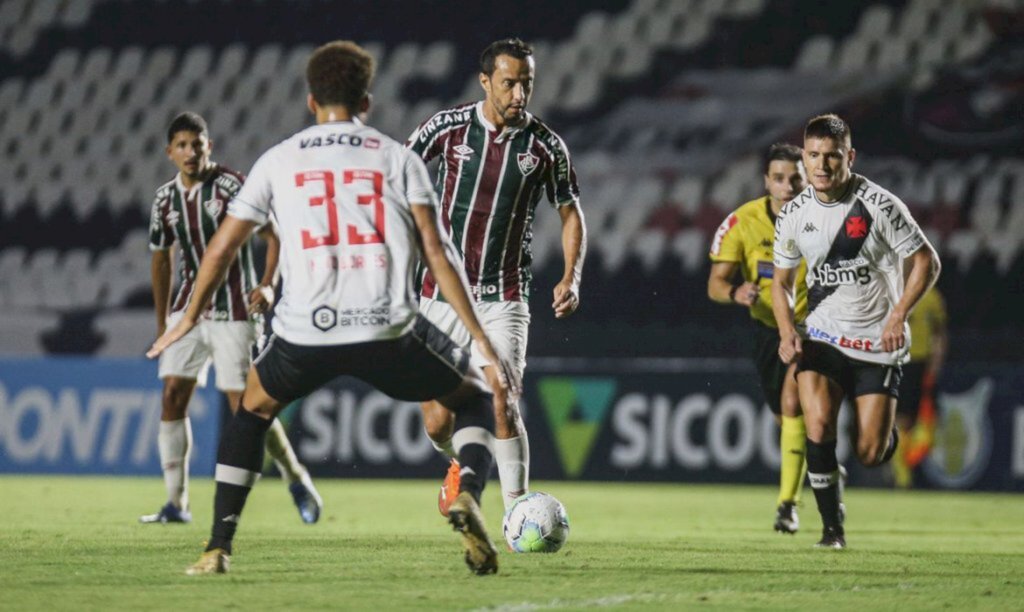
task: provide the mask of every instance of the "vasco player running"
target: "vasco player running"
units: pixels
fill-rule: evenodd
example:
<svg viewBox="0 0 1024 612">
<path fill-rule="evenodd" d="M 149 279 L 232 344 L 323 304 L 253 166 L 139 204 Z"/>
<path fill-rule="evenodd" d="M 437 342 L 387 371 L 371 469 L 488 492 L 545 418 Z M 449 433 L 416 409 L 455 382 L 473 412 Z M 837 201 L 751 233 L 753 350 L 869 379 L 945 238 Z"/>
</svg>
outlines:
<svg viewBox="0 0 1024 612">
<path fill-rule="evenodd" d="M 435 198 L 424 163 L 398 143 L 355 119 L 368 109 L 374 59 L 355 43 L 332 42 L 315 50 L 307 63 L 308 105 L 318 123 L 274 146 L 260 157 L 242 189 L 229 206 L 228 216 L 208 246 L 198 276 L 195 295 L 181 322 L 157 341 L 148 355 L 158 354 L 192 329 L 234 256 L 254 228 L 272 220 L 280 238 L 284 284 L 268 344 L 249 371 L 240 409 L 225 427 L 218 452 L 212 536 L 200 560 L 187 570 L 190 575 L 227 572 L 232 543 L 248 494 L 261 473 L 264 437 L 272 419 L 283 407 L 342 374 L 358 377 L 398 400 L 419 401 L 434 399 L 455 414 L 453 443 L 463 467 L 459 494 L 451 506 L 449 521 L 462 534 L 466 563 L 478 574 L 497 572 L 497 552 L 488 536 L 478 504 L 492 462 L 493 416 L 492 395 L 480 370 L 469 363 L 469 355 L 418 314 L 414 278 L 421 250 L 426 264 L 473 337 L 479 350 L 496 369 L 495 389 L 506 383 L 517 393 L 519 384 L 510 365 L 499 361 L 476 316 L 465 285 L 436 226 Z"/>
<path fill-rule="evenodd" d="M 849 126 L 835 114 L 812 118 L 805 128 L 803 158 L 811 185 L 783 208 L 777 220 L 774 247 L 773 309 L 779 326 L 779 355 L 786 364 L 797 360 L 798 393 L 806 424 L 808 475 L 823 522 L 823 535 L 817 546 L 840 549 L 846 546 L 840 503 L 840 472 L 836 456 L 837 420 L 843 396 L 850 397 L 856 411 L 858 434 L 856 453 L 865 466 L 877 466 L 891 459 L 899 442 L 894 423 L 901 371 L 910 344 L 907 315 L 938 276 L 940 265 L 938 257 L 901 199 L 851 170 L 855 157 Z M 807 261 L 808 305 L 805 342 L 796 330 L 790 300 L 796 269 L 802 258 Z"/>
</svg>

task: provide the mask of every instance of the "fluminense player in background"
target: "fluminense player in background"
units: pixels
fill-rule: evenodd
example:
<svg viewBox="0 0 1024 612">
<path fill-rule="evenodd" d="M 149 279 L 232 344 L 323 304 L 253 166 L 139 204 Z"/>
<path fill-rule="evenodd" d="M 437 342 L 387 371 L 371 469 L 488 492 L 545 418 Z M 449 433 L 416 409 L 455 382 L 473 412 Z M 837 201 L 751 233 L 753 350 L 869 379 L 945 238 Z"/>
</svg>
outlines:
<svg viewBox="0 0 1024 612">
<path fill-rule="evenodd" d="M 424 162 L 399 144 L 356 118 L 369 108 L 374 59 L 354 42 L 336 41 L 314 50 L 305 69 L 309 92 L 306 103 L 317 122 L 268 150 L 257 160 L 246 183 L 229 205 L 228 215 L 207 247 L 197 278 L 195 294 L 180 322 L 155 343 L 148 356 L 170 349 L 193 329 L 240 249 L 254 229 L 272 221 L 279 237 L 283 287 L 272 323 L 273 334 L 249 371 L 240 408 L 224 429 L 218 451 L 212 534 L 205 552 L 186 572 L 192 575 L 227 572 L 233 541 L 248 494 L 261 474 L 265 434 L 279 410 L 343 374 L 360 378 L 396 399 L 421 402 L 434 399 L 454 416 L 453 444 L 462 467 L 458 495 L 449 508 L 449 521 L 462 536 L 466 564 L 478 575 L 497 572 L 497 552 L 487 533 L 479 503 L 493 459 L 493 388 L 518 393 L 519 382 L 509 361 L 499 359 L 479 320 L 450 246 L 436 226 L 436 200 Z M 474 346 L 494 369 L 491 386 L 463 349 L 418 313 L 414 276 L 422 259 L 473 338 Z"/>
<path fill-rule="evenodd" d="M 781 427 L 780 442 L 781 459 L 780 484 L 774 529 L 782 533 L 796 533 L 800 525 L 797 510 L 805 469 L 805 444 L 806 432 L 797 394 L 794 364 L 784 364 L 778 356 L 778 328 L 772 308 L 773 244 L 776 218 L 784 204 L 805 188 L 806 180 L 800 147 L 778 143 L 771 146 L 766 156 L 764 170 L 764 184 L 768 194 L 744 204 L 727 216 L 716 232 L 709 254 L 712 262 L 708 283 L 708 296 L 720 304 L 736 304 L 748 309 L 753 322 L 752 356 L 758 372 L 760 385 L 766 401 Z M 806 266 L 801 263 L 796 274 L 795 316 L 798 323 L 802 322 L 807 313 Z M 735 282 L 739 271 L 742 282 Z"/>
<path fill-rule="evenodd" d="M 197 382 L 204 387 L 210 363 L 215 367 L 217 387 L 226 394 L 231 410 L 236 409 L 244 387 L 256 334 L 256 321 L 272 304 L 279 245 L 276 235 L 268 224 L 258 232 L 268 245 L 263 279 L 257 284 L 251 241 L 245 241 L 208 307 L 203 310 L 194 331 L 159 358 L 159 376 L 164 382 L 158 449 L 169 501 L 155 514 L 140 517 L 142 523 L 188 523 L 191 519 L 188 490 L 191 428 L 187 410 Z M 243 186 L 244 175 L 211 161 L 212 144 L 205 119 L 188 111 L 175 117 L 168 128 L 166 153 L 179 171 L 175 178 L 159 188 L 153 204 L 150 229 L 151 271 L 158 337 L 181 319 L 195 291 L 196 277 L 205 249 L 227 214 L 227 204 Z M 267 439 L 267 448 L 287 484 L 304 523 L 316 523 L 323 504 L 306 470 L 297 459 L 281 423 L 274 420 Z M 179 291 L 171 303 L 170 296 L 175 263 L 171 247 L 176 247 L 180 255 Z"/>
<path fill-rule="evenodd" d="M 907 359 L 910 340 L 907 316 L 938 276 L 941 262 L 901 199 L 851 169 L 856 157 L 848 124 L 833 113 L 812 118 L 805 127 L 803 159 L 811 186 L 785 205 L 777 218 L 774 245 L 773 309 L 779 325 L 779 357 L 786 363 L 796 362 L 799 399 L 807 429 L 807 471 L 823 523 L 823 536 L 816 546 L 841 549 L 846 546 L 841 507 L 841 482 L 836 450 L 838 412 L 844 396 L 849 397 L 855 409 L 858 434 L 855 454 L 865 466 L 878 466 L 890 460 L 900 443 L 894 421 L 903 361 Z M 796 328 L 791 301 L 797 266 L 803 258 L 807 261 L 808 309 L 803 337 Z"/>
<path fill-rule="evenodd" d="M 556 318 L 569 317 L 579 307 L 579 288 L 586 246 L 586 233 L 575 172 L 565 142 L 546 124 L 526 111 L 533 89 L 535 69 L 532 47 L 517 38 L 494 41 L 481 53 L 479 79 L 485 99 L 443 110 L 428 118 L 409 138 L 405 145 L 426 161 L 440 158 L 436 182 L 440 201 L 439 222 L 459 253 L 482 322 L 500 355 L 511 360 L 521 378 L 525 365 L 530 314 L 528 304 L 531 276 L 531 229 L 539 200 L 545 196 L 561 217 L 564 274 L 553 290 L 553 307 Z M 528 490 L 530 452 L 517 398 L 495 395 L 495 455 L 505 509 Z M 452 460 L 439 496 L 439 509 L 443 515 L 457 492 L 459 465 L 452 448 L 452 414 L 434 402 L 422 405 L 426 431 L 437 449 Z M 428 270 L 422 277 L 420 311 L 461 345 L 468 348 L 471 338 Z M 472 361 L 489 371 L 489 363 L 474 349 Z"/>
</svg>

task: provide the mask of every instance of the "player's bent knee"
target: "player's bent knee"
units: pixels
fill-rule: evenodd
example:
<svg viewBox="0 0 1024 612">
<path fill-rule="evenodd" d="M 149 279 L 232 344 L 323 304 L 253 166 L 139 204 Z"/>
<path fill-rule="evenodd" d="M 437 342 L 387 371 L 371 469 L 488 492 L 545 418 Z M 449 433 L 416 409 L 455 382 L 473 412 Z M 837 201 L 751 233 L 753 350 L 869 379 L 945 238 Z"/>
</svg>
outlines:
<svg viewBox="0 0 1024 612">
<path fill-rule="evenodd" d="M 885 449 L 885 444 L 875 440 L 866 440 L 862 438 L 857 444 L 857 453 L 858 459 L 864 466 L 871 467 L 881 464 Z"/>
<path fill-rule="evenodd" d="M 432 440 L 439 441 L 443 441 L 447 440 L 451 437 L 453 422 L 453 413 L 447 409 L 437 401 L 429 401 L 421 404 L 425 432 Z"/>
</svg>

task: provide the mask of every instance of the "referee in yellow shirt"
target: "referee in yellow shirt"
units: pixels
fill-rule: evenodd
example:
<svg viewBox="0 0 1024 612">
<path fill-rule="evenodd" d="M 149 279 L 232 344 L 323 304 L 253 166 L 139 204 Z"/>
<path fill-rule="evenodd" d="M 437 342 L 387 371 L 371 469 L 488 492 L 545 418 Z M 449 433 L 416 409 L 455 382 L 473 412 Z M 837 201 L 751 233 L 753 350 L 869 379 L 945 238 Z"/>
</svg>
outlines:
<svg viewBox="0 0 1024 612">
<path fill-rule="evenodd" d="M 911 334 L 910 361 L 902 366 L 903 374 L 900 385 L 900 396 L 897 404 L 896 425 L 904 442 L 893 457 L 892 466 L 895 485 L 900 488 L 912 487 L 913 470 L 927 455 L 932 445 L 936 418 L 934 402 L 935 383 L 944 363 L 948 344 L 947 335 L 947 324 L 948 318 L 944 300 L 938 289 L 934 286 L 921 297 L 908 319 Z"/>
<path fill-rule="evenodd" d="M 741 206 L 728 216 L 716 231 L 710 253 L 712 263 L 708 285 L 708 295 L 713 301 L 724 304 L 737 304 L 749 309 L 754 327 L 752 352 L 765 398 L 780 424 L 781 473 L 777 512 L 774 530 L 794 535 L 800 526 L 796 508 L 806 467 L 805 458 L 806 431 L 799 404 L 793 367 L 783 364 L 778 355 L 778 332 L 772 309 L 770 288 L 773 272 L 773 243 L 776 217 L 783 206 L 806 187 L 801 148 L 787 144 L 773 144 L 766 155 L 764 182 L 768 194 Z M 801 262 L 797 276 L 795 314 L 799 324 L 807 315 L 806 263 Z M 742 274 L 742 284 L 736 284 L 737 269 Z"/>
</svg>

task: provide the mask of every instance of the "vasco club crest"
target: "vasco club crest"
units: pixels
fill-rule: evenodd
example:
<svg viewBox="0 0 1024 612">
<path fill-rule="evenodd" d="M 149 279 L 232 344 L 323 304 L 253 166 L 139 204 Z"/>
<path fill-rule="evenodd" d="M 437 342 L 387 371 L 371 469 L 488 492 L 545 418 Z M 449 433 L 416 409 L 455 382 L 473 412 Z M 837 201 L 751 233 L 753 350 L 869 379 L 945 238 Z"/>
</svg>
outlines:
<svg viewBox="0 0 1024 612">
<path fill-rule="evenodd" d="M 538 166 L 540 159 L 536 156 L 528 152 L 526 153 L 521 153 L 517 155 L 517 160 L 519 168 L 524 176 L 530 174 Z"/>
</svg>

